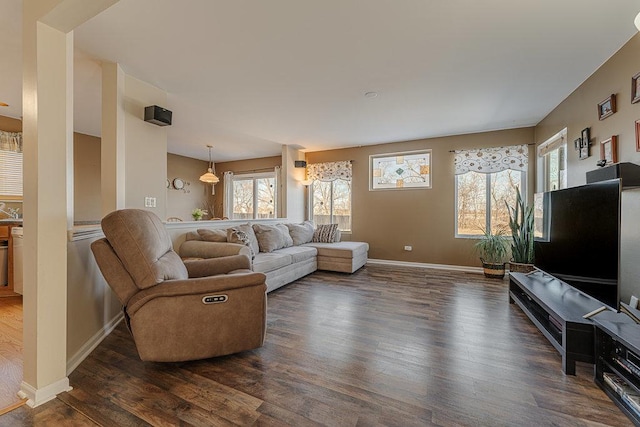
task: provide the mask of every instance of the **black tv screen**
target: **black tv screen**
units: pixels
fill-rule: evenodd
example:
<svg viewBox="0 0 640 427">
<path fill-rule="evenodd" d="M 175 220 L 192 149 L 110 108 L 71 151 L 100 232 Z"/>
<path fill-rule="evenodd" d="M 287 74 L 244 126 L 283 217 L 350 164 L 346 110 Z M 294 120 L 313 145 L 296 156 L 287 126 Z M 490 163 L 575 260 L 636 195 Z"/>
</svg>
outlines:
<svg viewBox="0 0 640 427">
<path fill-rule="evenodd" d="M 612 308 L 618 309 L 619 296 L 618 285 L 620 237 L 620 204 L 621 190 L 619 179 L 543 193 L 541 210 L 542 218 L 536 217 L 537 236 L 535 243 L 535 266 L 595 298 Z"/>
</svg>

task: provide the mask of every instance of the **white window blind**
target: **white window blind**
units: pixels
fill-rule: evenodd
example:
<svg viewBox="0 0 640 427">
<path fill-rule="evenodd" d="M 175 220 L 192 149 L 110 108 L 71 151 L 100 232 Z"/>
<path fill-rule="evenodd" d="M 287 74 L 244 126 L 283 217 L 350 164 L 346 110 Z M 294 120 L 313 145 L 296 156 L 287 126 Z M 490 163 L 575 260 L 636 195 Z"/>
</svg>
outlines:
<svg viewBox="0 0 640 427">
<path fill-rule="evenodd" d="M 10 198 L 21 199 L 23 195 L 23 152 L 0 150 L 0 198 Z"/>
</svg>

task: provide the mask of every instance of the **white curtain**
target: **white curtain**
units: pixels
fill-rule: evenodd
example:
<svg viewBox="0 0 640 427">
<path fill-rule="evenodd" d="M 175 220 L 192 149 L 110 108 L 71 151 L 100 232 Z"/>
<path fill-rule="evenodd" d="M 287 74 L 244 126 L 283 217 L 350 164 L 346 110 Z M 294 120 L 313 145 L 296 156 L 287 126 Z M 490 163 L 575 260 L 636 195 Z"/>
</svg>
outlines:
<svg viewBox="0 0 640 427">
<path fill-rule="evenodd" d="M 339 161 L 337 162 L 330 162 L 311 164 L 307 165 L 307 179 L 315 181 L 316 180 L 327 182 L 339 179 L 350 181 L 352 178 L 352 166 L 351 161 Z"/>
<path fill-rule="evenodd" d="M 496 147 L 466 150 L 456 150 L 454 160 L 455 174 L 460 175 L 472 171 L 486 174 L 503 171 L 509 169 L 526 172 L 528 167 L 528 145 L 516 145 L 518 146 Z"/>
<path fill-rule="evenodd" d="M 233 176 L 233 172 L 229 171 L 223 174 L 223 181 L 224 185 L 223 196 L 223 216 L 233 220 Z"/>
<path fill-rule="evenodd" d="M 20 153 L 23 151 L 22 148 L 23 143 L 22 132 L 9 132 L 0 130 L 0 150 L 12 151 Z"/>
</svg>

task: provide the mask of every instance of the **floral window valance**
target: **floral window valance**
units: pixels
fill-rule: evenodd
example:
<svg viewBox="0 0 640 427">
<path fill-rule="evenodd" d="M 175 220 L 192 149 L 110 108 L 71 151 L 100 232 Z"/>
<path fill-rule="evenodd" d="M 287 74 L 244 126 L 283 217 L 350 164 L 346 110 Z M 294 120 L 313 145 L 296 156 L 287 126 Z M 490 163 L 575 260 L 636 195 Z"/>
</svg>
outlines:
<svg viewBox="0 0 640 427">
<path fill-rule="evenodd" d="M 351 161 L 340 161 L 336 162 L 331 162 L 311 164 L 307 165 L 307 180 L 317 180 L 327 182 L 339 179 L 350 181 L 352 177 L 352 166 Z"/>
<path fill-rule="evenodd" d="M 528 164 L 528 145 L 516 145 L 518 146 L 497 147 L 465 150 L 456 150 L 454 162 L 456 175 L 460 175 L 471 171 L 488 174 L 503 171 L 509 169 L 527 172 Z"/>
<path fill-rule="evenodd" d="M 22 132 L 14 132 L 0 131 L 0 150 L 9 151 L 20 152 L 24 151 L 22 149 L 23 143 Z"/>
</svg>

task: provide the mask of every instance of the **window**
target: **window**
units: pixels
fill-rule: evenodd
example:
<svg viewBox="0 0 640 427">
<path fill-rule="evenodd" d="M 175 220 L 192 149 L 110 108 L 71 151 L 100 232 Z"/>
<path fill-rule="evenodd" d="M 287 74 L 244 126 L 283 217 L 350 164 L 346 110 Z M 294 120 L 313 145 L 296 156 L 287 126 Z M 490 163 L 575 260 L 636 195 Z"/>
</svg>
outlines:
<svg viewBox="0 0 640 427">
<path fill-rule="evenodd" d="M 352 169 L 351 161 L 340 161 L 312 164 L 308 164 L 306 169 L 307 179 L 313 181 L 309 191 L 309 216 L 317 225 L 324 224 L 337 223 L 340 231 L 350 231 L 352 214 L 351 207 L 351 191 Z"/>
<path fill-rule="evenodd" d="M 538 180 L 538 189 L 541 191 L 551 191 L 559 189 L 567 188 L 567 166 L 566 155 L 567 151 L 566 134 L 567 130 L 565 129 L 552 137 L 538 147 L 538 170 L 542 172 Z"/>
<path fill-rule="evenodd" d="M 231 201 L 230 208 L 230 213 L 225 206 L 225 215 L 231 219 L 256 219 L 277 218 L 277 186 L 276 171 L 266 173 L 242 175 L 225 174 L 225 180 L 230 180 L 225 183 L 225 188 L 230 190 L 229 200 Z"/>
<path fill-rule="evenodd" d="M 23 192 L 23 181 L 22 177 L 23 173 L 22 132 L 12 132 L 0 131 L 0 197 L 5 200 L 22 200 Z"/>
<path fill-rule="evenodd" d="M 528 164 L 528 148 L 525 144 L 520 146 L 489 148 L 484 149 L 456 151 L 455 162 L 456 175 L 455 180 L 455 237 L 482 236 L 485 230 L 494 233 L 499 230 L 503 230 L 508 234 L 509 214 L 506 205 L 514 206 L 516 199 L 516 189 L 520 189 L 522 195 L 526 200 L 526 176 Z"/>
<path fill-rule="evenodd" d="M 317 225 L 324 224 L 338 223 L 338 228 L 343 231 L 351 231 L 351 181 L 338 179 L 330 182 L 314 181 L 311 187 L 312 199 L 312 219 Z"/>
</svg>

